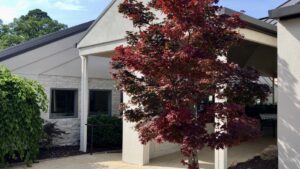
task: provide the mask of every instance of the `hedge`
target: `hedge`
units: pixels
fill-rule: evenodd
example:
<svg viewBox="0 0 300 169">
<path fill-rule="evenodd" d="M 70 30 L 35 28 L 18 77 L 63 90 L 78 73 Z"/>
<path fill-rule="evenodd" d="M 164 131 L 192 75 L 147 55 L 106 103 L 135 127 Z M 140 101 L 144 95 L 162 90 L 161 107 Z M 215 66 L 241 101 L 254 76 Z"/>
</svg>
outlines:
<svg viewBox="0 0 300 169">
<path fill-rule="evenodd" d="M 0 167 L 5 165 L 7 159 L 15 159 L 17 158 L 25 161 L 27 165 L 31 165 L 37 157 L 39 152 L 39 142 L 43 134 L 42 127 L 42 120 L 39 113 L 47 111 L 47 97 L 42 86 L 38 82 L 26 79 L 16 75 L 11 74 L 9 70 L 3 66 L 0 65 Z"/>
<path fill-rule="evenodd" d="M 94 135 L 93 144 L 95 147 L 102 148 L 118 148 L 122 146 L 122 119 L 121 119 L 117 117 L 113 117 L 105 115 L 97 115 L 99 116 L 90 117 L 88 121 L 89 124 L 95 125 L 94 130 Z M 88 135 L 88 139 L 90 143 L 91 128 L 89 126 Z"/>
</svg>

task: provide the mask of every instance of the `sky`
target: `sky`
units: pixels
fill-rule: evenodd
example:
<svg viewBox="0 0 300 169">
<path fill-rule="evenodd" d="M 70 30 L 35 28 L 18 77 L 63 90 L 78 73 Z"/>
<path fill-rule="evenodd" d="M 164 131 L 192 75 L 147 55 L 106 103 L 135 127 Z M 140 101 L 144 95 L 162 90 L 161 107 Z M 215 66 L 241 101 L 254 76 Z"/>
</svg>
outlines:
<svg viewBox="0 0 300 169">
<path fill-rule="evenodd" d="M 70 27 L 76 25 L 92 20 L 96 19 L 111 1 L 112 0 L 0 0 L 0 18 L 4 23 L 8 23 L 14 20 L 13 19 L 25 14 L 30 10 L 38 8 L 48 13 L 50 17 L 62 23 L 66 24 Z M 237 11 L 245 11 L 247 15 L 249 15 L 258 18 L 264 17 L 268 15 L 268 10 L 275 8 L 287 0 L 220 0 L 220 5 L 233 9 Z"/>
</svg>

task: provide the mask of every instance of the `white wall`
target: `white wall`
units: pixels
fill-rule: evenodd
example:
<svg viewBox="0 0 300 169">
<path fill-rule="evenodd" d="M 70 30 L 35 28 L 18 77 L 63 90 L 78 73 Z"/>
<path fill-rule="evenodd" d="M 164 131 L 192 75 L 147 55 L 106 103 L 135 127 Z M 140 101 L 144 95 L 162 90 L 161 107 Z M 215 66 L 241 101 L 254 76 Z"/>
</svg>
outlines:
<svg viewBox="0 0 300 169">
<path fill-rule="evenodd" d="M 158 144 L 156 142 L 152 141 L 151 143 L 150 141 L 150 159 L 151 159 L 162 156 L 173 153 L 180 151 L 180 149 L 179 145 L 170 143 L 166 143 Z"/>
<path fill-rule="evenodd" d="M 118 7 L 122 0 L 116 0 L 110 7 L 108 11 L 106 11 L 101 17 L 100 15 L 101 18 L 94 26 L 90 31 L 81 41 L 78 45 L 79 48 L 83 48 L 88 46 L 92 46 L 98 44 L 103 44 L 114 41 L 121 40 L 125 39 L 126 33 L 126 31 L 131 30 L 135 30 L 131 21 L 123 17 L 123 15 L 118 12 Z M 94 38 L 97 37 L 99 38 Z"/>
<path fill-rule="evenodd" d="M 134 129 L 135 123 L 127 122 L 124 118 L 123 123 L 123 137 L 122 142 L 123 140 L 122 155 L 122 160 L 127 163 L 139 165 L 143 165 L 148 164 L 150 159 L 149 148 L 149 144 L 143 146 L 139 140 L 138 132 Z M 129 104 L 130 104 L 130 98 L 125 92 L 123 98 L 124 103 Z M 130 105 L 133 106 L 134 108 L 134 105 Z"/>
<path fill-rule="evenodd" d="M 285 20 L 281 20 L 278 25 L 278 76 L 279 80 L 278 103 L 278 135 L 279 157 L 279 169 L 293 169 L 300 168 L 300 120 L 299 122 L 300 116 L 300 58 L 300 18 Z"/>
</svg>

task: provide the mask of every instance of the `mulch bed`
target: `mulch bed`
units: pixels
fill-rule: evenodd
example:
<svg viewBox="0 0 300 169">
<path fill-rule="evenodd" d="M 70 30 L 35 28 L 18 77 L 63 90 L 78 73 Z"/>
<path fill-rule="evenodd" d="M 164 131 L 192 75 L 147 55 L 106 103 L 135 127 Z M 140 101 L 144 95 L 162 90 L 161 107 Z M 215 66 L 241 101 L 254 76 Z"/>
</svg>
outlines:
<svg viewBox="0 0 300 169">
<path fill-rule="evenodd" d="M 240 163 L 235 166 L 230 167 L 227 169 L 278 169 L 278 159 L 268 160 L 263 160 L 258 156 L 257 156 L 252 159 L 242 163 Z"/>
<path fill-rule="evenodd" d="M 55 147 L 47 149 L 45 148 L 41 148 L 40 151 L 39 158 L 40 160 L 45 159 L 53 158 L 66 157 L 70 156 L 86 154 L 84 153 L 79 151 L 79 146 L 64 146 L 62 147 Z"/>
<path fill-rule="evenodd" d="M 84 153 L 79 151 L 79 146 L 65 146 L 61 147 L 55 147 L 47 149 L 45 148 L 41 148 L 40 151 L 38 158 L 38 160 L 48 159 L 55 158 L 65 157 L 77 155 L 86 154 Z M 23 161 L 18 158 L 14 159 L 6 158 L 6 162 L 7 161 L 9 165 L 13 164 L 23 163 Z"/>
</svg>

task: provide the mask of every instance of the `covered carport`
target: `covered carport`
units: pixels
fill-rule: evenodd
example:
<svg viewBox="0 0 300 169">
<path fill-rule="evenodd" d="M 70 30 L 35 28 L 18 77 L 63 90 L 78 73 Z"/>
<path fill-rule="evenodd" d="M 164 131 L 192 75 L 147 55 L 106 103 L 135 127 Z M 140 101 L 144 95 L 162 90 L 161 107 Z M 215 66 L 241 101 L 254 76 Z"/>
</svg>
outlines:
<svg viewBox="0 0 300 169">
<path fill-rule="evenodd" d="M 87 123 L 88 107 L 88 73 L 87 68 L 89 57 L 93 56 L 102 57 L 110 57 L 113 55 L 115 47 L 122 45 L 126 45 L 126 38 L 125 40 L 126 31 L 134 29 L 131 22 L 125 19 L 122 15 L 118 13 L 118 5 L 122 0 L 114 0 L 111 4 L 98 18 L 89 29 L 83 39 L 79 42 L 78 47 L 82 62 L 82 73 L 81 90 L 82 88 L 81 103 L 81 130 L 80 147 L 81 151 L 86 151 L 87 143 L 87 129 L 85 125 Z M 229 59 L 243 66 L 254 66 L 265 76 L 275 78 L 277 74 L 277 61 L 276 49 L 277 45 L 276 30 L 275 26 L 245 15 L 240 16 L 245 22 L 247 26 L 239 30 L 240 32 L 245 38 L 241 44 L 242 45 L 231 50 Z M 128 163 L 140 165 L 148 164 L 151 159 L 179 151 L 178 145 L 170 144 L 163 144 L 159 145 L 152 142 L 146 145 L 142 145 L 139 141 L 137 132 L 133 128 L 133 124 L 125 121 L 123 123 L 123 143 L 122 160 Z M 214 165 L 215 169 L 223 169 L 227 168 L 227 149 L 223 150 L 215 150 L 214 155 Z M 222 15 L 231 15 L 235 11 L 225 8 L 219 13 Z M 123 102 L 127 102 L 131 99 L 124 94 Z"/>
</svg>

